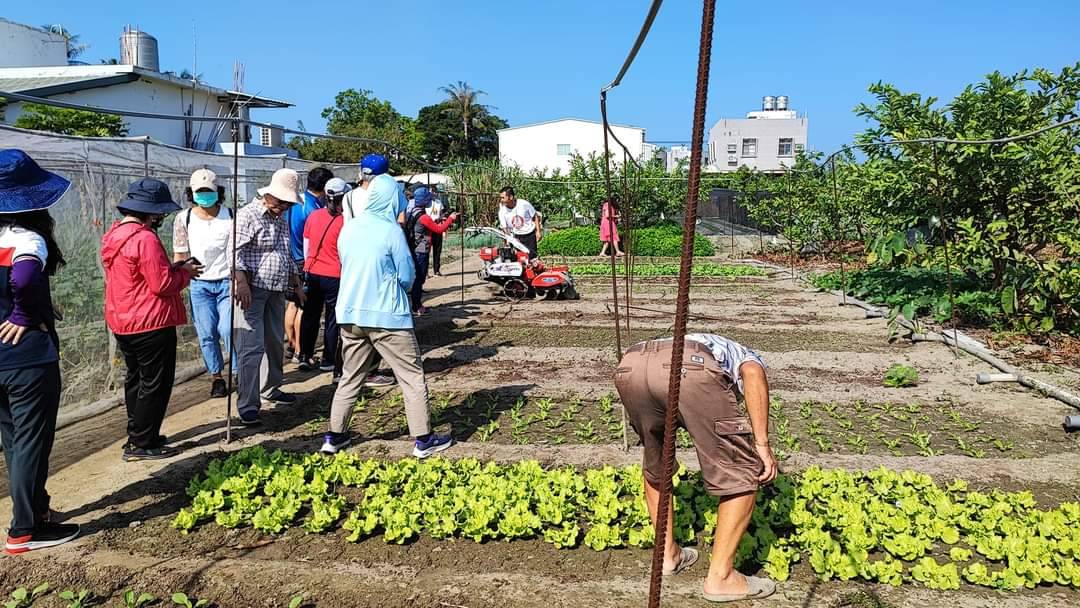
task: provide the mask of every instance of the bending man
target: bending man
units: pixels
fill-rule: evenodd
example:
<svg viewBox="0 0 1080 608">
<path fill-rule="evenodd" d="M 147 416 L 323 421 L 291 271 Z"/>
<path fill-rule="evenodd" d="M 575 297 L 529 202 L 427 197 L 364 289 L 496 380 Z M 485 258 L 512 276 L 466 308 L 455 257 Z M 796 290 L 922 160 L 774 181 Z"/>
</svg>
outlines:
<svg viewBox="0 0 1080 608">
<path fill-rule="evenodd" d="M 694 440 L 707 492 L 720 498 L 712 555 L 703 589 L 706 600 L 722 602 L 769 597 L 776 589 L 769 579 L 743 576 L 733 568 L 737 546 L 751 519 L 758 488 L 773 481 L 778 469 L 768 441 L 769 392 L 764 362 L 756 353 L 733 341 L 714 334 L 688 334 L 685 342 L 678 419 Z M 615 373 L 615 383 L 631 424 L 644 443 L 645 498 L 654 526 L 659 506 L 659 490 L 663 477 L 662 453 L 665 407 L 668 392 L 672 339 L 641 342 L 628 349 Z M 664 574 L 680 573 L 698 560 L 695 549 L 678 547 L 673 539 L 670 503 L 664 556 Z"/>
</svg>

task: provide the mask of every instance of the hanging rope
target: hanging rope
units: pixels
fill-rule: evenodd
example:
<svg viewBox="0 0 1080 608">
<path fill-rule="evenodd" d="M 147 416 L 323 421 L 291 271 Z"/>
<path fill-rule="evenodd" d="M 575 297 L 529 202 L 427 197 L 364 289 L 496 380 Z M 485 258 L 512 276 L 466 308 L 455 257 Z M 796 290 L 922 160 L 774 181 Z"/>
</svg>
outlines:
<svg viewBox="0 0 1080 608">
<path fill-rule="evenodd" d="M 609 249 L 609 255 L 611 275 L 612 299 L 614 306 L 614 323 L 616 338 L 615 351 L 616 361 L 621 360 L 623 353 L 618 291 L 615 257 L 615 248 L 613 244 Z M 602 90 L 600 94 L 600 103 L 601 115 L 604 128 L 604 175 L 607 200 L 611 201 L 613 195 L 610 172 L 610 156 L 608 136 L 609 132 L 606 104 L 607 90 Z M 621 408 L 622 414 L 622 437 L 624 450 L 628 451 L 629 447 L 628 430 L 628 419 L 624 408 Z M 611 214 L 611 209 L 609 205 L 607 218 L 602 217 L 601 221 L 607 221 L 609 232 L 614 232 L 615 227 L 615 221 Z M 624 70 L 629 66 L 624 66 Z"/>
<path fill-rule="evenodd" d="M 664 550 L 673 489 L 672 478 L 675 471 L 675 433 L 679 407 L 685 336 L 689 311 L 689 301 L 695 229 L 697 213 L 704 131 L 715 7 L 715 0 L 704 0 L 695 97 L 689 182 L 683 229 L 682 251 L 672 348 L 668 395 L 666 406 L 662 460 L 664 469 L 657 512 L 648 601 L 649 608 L 658 608 L 660 604 Z"/>
</svg>

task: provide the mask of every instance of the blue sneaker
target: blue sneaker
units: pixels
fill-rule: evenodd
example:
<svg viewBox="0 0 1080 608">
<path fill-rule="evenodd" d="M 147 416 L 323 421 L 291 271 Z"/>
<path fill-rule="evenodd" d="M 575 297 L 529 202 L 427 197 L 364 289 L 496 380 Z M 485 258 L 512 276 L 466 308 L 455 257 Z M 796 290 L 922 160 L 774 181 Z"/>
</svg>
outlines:
<svg viewBox="0 0 1080 608">
<path fill-rule="evenodd" d="M 416 439 L 413 454 L 416 457 L 422 459 L 444 450 L 450 447 L 454 444 L 453 438 L 449 435 L 441 435 L 433 433 L 424 441 Z"/>
<path fill-rule="evenodd" d="M 261 425 L 261 420 L 258 411 L 249 411 L 247 412 L 243 412 L 239 414 L 240 423 L 245 426 L 256 426 Z"/>
<path fill-rule="evenodd" d="M 324 443 L 319 451 L 324 454 L 335 454 L 339 451 L 347 447 L 351 444 L 351 438 L 348 433 L 339 433 L 327 432 L 324 437 Z"/>
</svg>

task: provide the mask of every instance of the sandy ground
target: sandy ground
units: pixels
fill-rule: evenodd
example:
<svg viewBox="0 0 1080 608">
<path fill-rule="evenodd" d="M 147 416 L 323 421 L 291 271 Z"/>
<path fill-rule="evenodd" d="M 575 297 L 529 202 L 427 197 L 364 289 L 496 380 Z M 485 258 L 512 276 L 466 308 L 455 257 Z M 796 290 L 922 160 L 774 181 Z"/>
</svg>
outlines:
<svg viewBox="0 0 1080 608">
<path fill-rule="evenodd" d="M 50 482 L 54 508 L 85 527 L 84 538 L 60 549 L 0 561 L 0 592 L 46 580 L 110 592 L 130 586 L 165 593 L 183 588 L 217 601 L 222 606 L 283 606 L 293 594 L 305 594 L 314 604 L 352 606 L 641 606 L 647 586 L 647 551 L 558 551 L 540 543 L 464 543 L 424 541 L 402 547 L 385 545 L 377 538 L 352 546 L 335 537 L 294 535 L 275 540 L 248 536 L 181 537 L 166 526 L 189 477 L 203 468 L 211 454 L 257 444 L 315 450 L 321 424 L 305 425 L 304 408 L 324 408 L 331 392 L 328 374 L 301 374 L 289 366 L 287 391 L 310 395 L 291 411 L 269 410 L 262 431 L 234 428 L 232 444 L 223 445 L 225 399 L 206 399 L 209 383 L 202 378 L 177 387 L 164 431 L 185 453 L 171 462 L 123 463 L 119 457 L 125 429 L 122 408 L 66 428 L 58 434 Z M 691 322 L 696 328 L 743 338 L 767 360 L 775 395 L 783 400 L 931 402 L 947 398 L 975 416 L 992 416 L 1035 433 L 1061 433 L 1060 420 L 1071 408 L 1011 385 L 976 386 L 974 376 L 986 367 L 939 344 L 889 343 L 885 320 L 865 320 L 860 310 L 839 307 L 831 296 L 805 291 L 787 279 L 712 281 L 694 297 L 692 312 L 710 317 Z M 610 283 L 583 280 L 581 302 L 526 301 L 512 304 L 494 295 L 494 287 L 476 281 L 474 260 L 469 256 L 463 293 L 456 263 L 445 268 L 447 276 L 428 281 L 429 301 L 435 312 L 418 323 L 432 392 L 512 388 L 529 395 L 577 394 L 594 398 L 613 391 L 609 378 L 616 361 Z M 1043 501 L 1075 498 L 1080 491 L 1080 471 L 1071 452 L 1025 458 L 909 457 L 795 454 L 783 467 L 793 472 L 814 464 L 864 470 L 880 465 L 924 471 L 942 479 L 961 477 L 987 487 L 1032 488 Z M 942 595 L 909 584 L 897 590 L 876 588 L 886 600 L 900 606 L 1060 606 L 1080 604 L 1080 594 L 1057 587 L 1004 595 L 972 588 Z M 547 463 L 616 464 L 639 462 L 641 452 L 612 445 L 512 446 L 468 442 L 448 454 L 503 460 L 535 458 Z M 771 606 L 829 606 L 842 594 L 862 585 L 818 582 L 804 572 L 783 586 Z M 635 311 L 624 341 L 667 334 L 671 316 Z M 666 593 L 680 605 L 695 606 L 704 563 L 666 585 Z M 922 378 L 919 387 L 901 390 L 880 387 L 881 374 L 894 361 L 916 366 Z M 633 298 L 636 306 L 672 310 L 674 287 L 639 282 Z M 405 441 L 367 441 L 356 449 L 374 456 L 405 456 L 410 446 Z M 0 522 L 9 518 L 10 501 L 0 501 Z M 695 469 L 694 453 L 680 452 L 680 460 Z"/>
</svg>

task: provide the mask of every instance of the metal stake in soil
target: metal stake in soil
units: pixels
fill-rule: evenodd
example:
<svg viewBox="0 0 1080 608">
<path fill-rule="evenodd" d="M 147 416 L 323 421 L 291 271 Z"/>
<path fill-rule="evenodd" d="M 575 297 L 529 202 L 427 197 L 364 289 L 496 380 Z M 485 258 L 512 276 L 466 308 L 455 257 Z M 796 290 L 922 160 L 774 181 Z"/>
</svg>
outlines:
<svg viewBox="0 0 1080 608">
<path fill-rule="evenodd" d="M 236 224 L 237 220 L 239 192 L 238 149 L 240 126 L 235 119 L 232 123 L 233 157 L 233 183 L 232 234 L 232 258 L 230 267 L 231 297 L 235 299 L 236 291 L 236 279 L 235 275 L 236 261 L 236 247 L 237 235 Z M 234 386 L 233 379 L 238 371 L 233 369 L 233 363 L 236 345 L 236 312 L 238 308 L 234 299 L 231 303 L 230 314 L 230 341 L 227 365 L 229 371 L 227 383 L 226 409 L 225 416 L 225 444 L 231 443 L 231 411 Z"/>
<path fill-rule="evenodd" d="M 695 99 L 689 179 L 686 211 L 684 217 L 682 251 L 673 337 L 668 397 L 666 404 L 662 458 L 664 470 L 656 516 L 655 539 L 650 577 L 649 608 L 658 608 L 660 604 L 664 551 L 667 526 L 673 491 L 672 477 L 675 471 L 675 433 L 679 407 L 685 336 L 689 311 L 689 302 L 694 236 L 697 214 L 704 130 L 715 8 L 715 0 L 704 0 Z"/>
<path fill-rule="evenodd" d="M 833 193 L 833 201 L 834 207 L 837 213 L 838 238 L 840 239 L 840 254 L 839 258 L 841 278 L 841 293 L 842 305 L 847 305 L 847 286 L 844 262 L 845 251 L 844 250 L 844 241 L 839 211 L 839 207 L 838 190 L 836 172 L 836 162 L 835 157 L 831 161 L 831 166 Z"/>
</svg>

